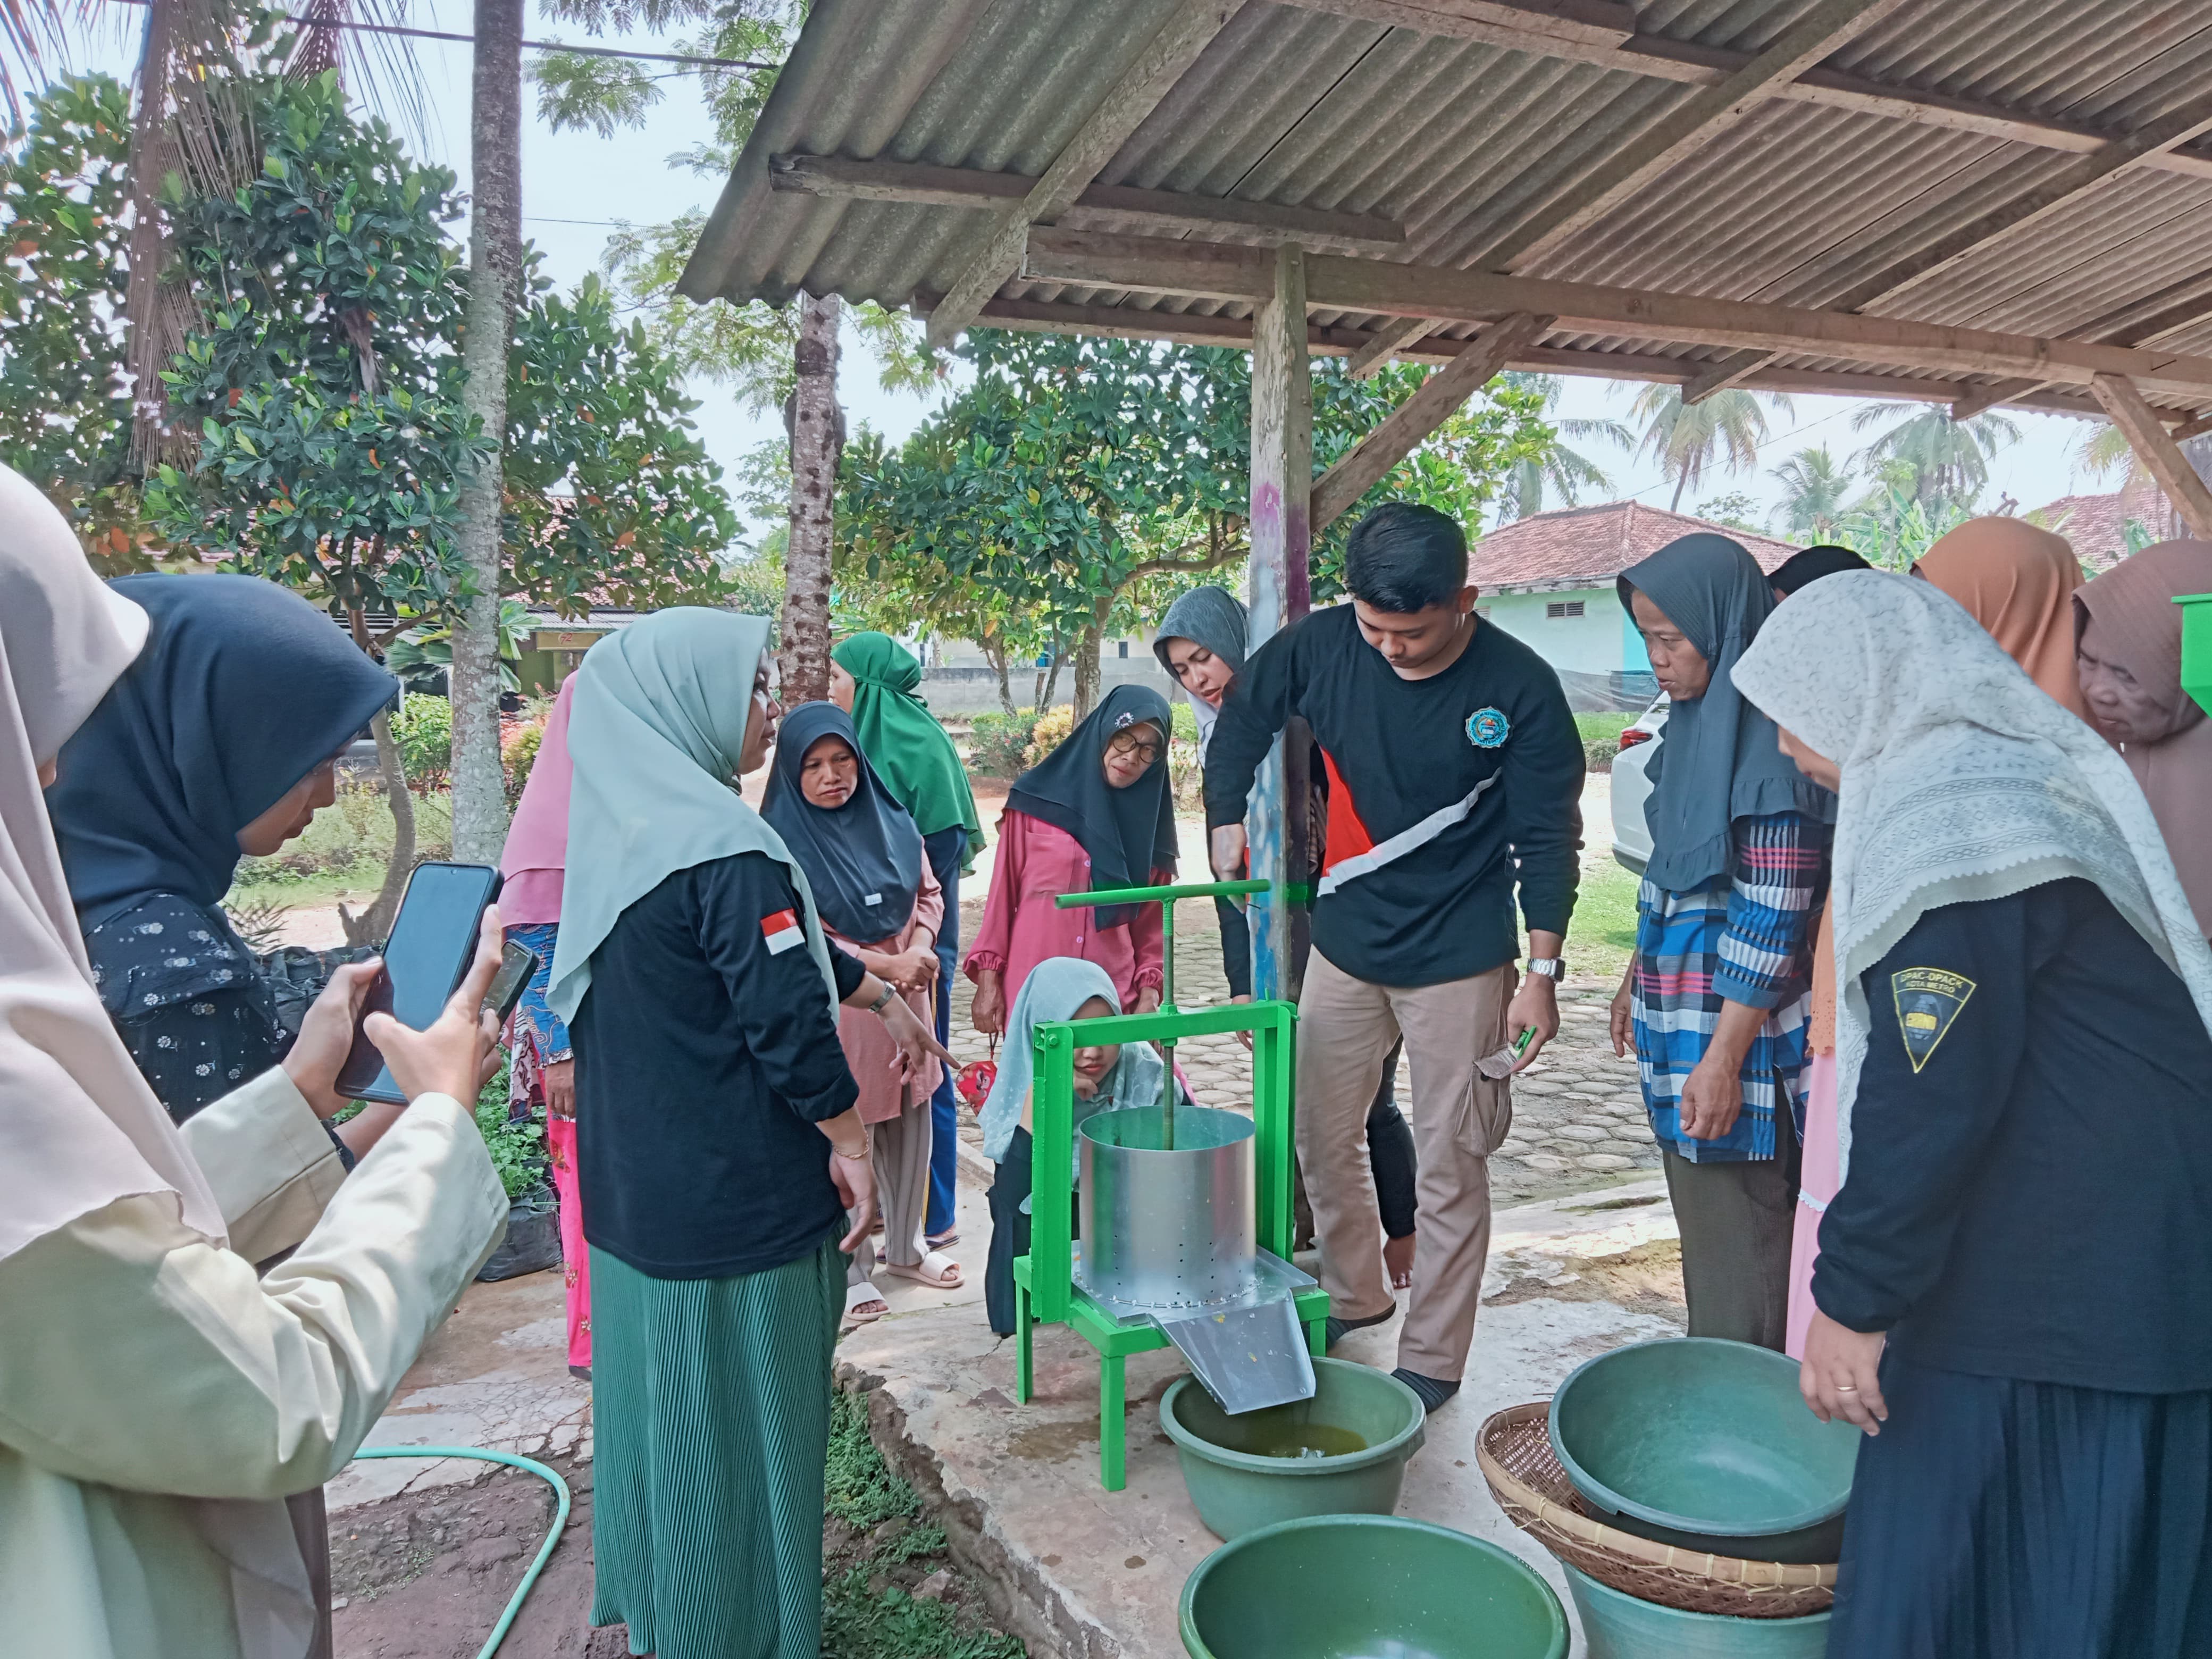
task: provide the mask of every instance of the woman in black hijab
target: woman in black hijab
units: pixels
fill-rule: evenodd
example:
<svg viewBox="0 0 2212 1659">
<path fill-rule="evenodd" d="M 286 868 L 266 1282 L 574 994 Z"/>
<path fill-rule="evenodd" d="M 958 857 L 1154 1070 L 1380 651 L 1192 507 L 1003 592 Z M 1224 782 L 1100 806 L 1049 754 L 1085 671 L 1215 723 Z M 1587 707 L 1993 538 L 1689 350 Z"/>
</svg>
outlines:
<svg viewBox="0 0 2212 1659">
<path fill-rule="evenodd" d="M 1122 1007 L 1136 1014 L 1158 1007 L 1162 981 L 1163 936 L 1158 906 L 1131 905 L 1058 909 L 1053 901 L 1059 894 L 1153 884 L 1171 879 L 1177 859 L 1166 753 L 1172 720 L 1166 700 L 1148 687 L 1117 685 L 1053 753 L 1018 778 L 1006 799 L 986 912 L 964 968 L 977 986 L 972 1013 L 979 1032 L 1001 1032 L 1007 1008 L 1032 968 L 1049 957 L 1074 957 L 1098 963 L 1113 978 Z"/>
<path fill-rule="evenodd" d="M 811 702 L 792 708 L 781 726 L 762 812 L 804 872 L 829 941 L 895 989 L 927 1026 L 939 966 L 934 944 L 945 923 L 944 897 L 916 823 L 884 786 L 864 752 L 853 718 L 832 702 Z M 931 1098 L 941 1077 L 933 1058 L 921 1073 L 912 1069 L 883 1024 L 863 1009 L 839 1011 L 839 1041 L 859 1088 L 858 1115 L 871 1128 L 872 1164 L 884 1225 L 884 1271 L 940 1290 L 958 1287 L 961 1271 L 950 1257 L 927 1246 L 925 1228 L 933 1136 Z M 848 1269 L 847 1315 L 859 1323 L 878 1317 L 889 1309 L 872 1283 L 874 1246 L 864 1242 Z"/>
<path fill-rule="evenodd" d="M 298 596 L 259 579 L 226 575 L 139 575 L 116 580 L 115 590 L 144 609 L 152 621 L 148 647 L 64 750 L 60 779 L 47 796 L 70 888 L 102 1000 L 153 1091 L 179 1122 L 277 1063 L 289 1045 L 271 988 L 220 908 L 240 856 L 272 854 L 334 798 L 334 758 L 398 692 L 398 681 L 368 659 L 327 616 Z"/>
</svg>

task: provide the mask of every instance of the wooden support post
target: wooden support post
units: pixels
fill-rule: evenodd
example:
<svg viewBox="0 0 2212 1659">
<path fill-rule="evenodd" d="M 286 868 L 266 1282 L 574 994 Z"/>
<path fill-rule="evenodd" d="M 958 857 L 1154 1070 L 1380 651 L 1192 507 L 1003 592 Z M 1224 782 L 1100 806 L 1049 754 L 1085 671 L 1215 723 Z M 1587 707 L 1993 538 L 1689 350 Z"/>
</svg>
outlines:
<svg viewBox="0 0 2212 1659">
<path fill-rule="evenodd" d="M 1408 398 L 1340 458 L 1312 487 L 1311 524 L 1314 533 L 1330 525 L 1430 435 L 1522 349 L 1542 336 L 1553 319 L 1521 313 L 1489 326 L 1450 362 L 1434 372 Z"/>
<path fill-rule="evenodd" d="M 1305 254 L 1298 246 L 1284 246 L 1274 252 L 1273 295 L 1256 307 L 1253 343 L 1249 649 L 1255 650 L 1280 629 L 1306 614 L 1310 603 L 1312 398 L 1306 320 Z M 1253 989 L 1258 998 L 1296 999 L 1304 960 L 1311 858 L 1309 829 L 1309 747 L 1303 722 L 1293 721 L 1260 772 L 1247 817 L 1251 877 L 1273 883 L 1269 894 L 1252 906 Z"/>
<path fill-rule="evenodd" d="M 2212 489 L 2200 478 L 2155 413 L 2130 381 L 2123 376 L 2100 373 L 2092 379 L 2092 391 L 2141 460 L 2166 493 L 2194 536 L 2212 538 Z"/>
</svg>

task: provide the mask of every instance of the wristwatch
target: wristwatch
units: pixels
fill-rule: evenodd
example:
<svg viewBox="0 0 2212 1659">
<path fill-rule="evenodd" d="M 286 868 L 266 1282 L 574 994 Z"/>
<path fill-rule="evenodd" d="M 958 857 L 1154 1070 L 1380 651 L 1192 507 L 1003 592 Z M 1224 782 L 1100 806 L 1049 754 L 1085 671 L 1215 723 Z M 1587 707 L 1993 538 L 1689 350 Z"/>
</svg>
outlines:
<svg viewBox="0 0 2212 1659">
<path fill-rule="evenodd" d="M 880 994 L 866 1009 L 867 1012 L 879 1015 L 885 1006 L 892 1001 L 896 994 L 896 988 L 886 981 Z"/>
<path fill-rule="evenodd" d="M 1527 963 L 1529 975 L 1544 977 L 1557 982 L 1565 977 L 1565 963 L 1563 957 L 1530 957 Z"/>
</svg>

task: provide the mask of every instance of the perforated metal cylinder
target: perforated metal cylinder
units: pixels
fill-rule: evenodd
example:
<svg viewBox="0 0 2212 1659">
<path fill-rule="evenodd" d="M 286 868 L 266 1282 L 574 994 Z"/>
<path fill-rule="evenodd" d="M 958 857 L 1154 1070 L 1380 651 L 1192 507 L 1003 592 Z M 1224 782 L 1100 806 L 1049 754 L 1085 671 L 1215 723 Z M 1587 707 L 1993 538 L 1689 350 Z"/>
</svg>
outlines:
<svg viewBox="0 0 2212 1659">
<path fill-rule="evenodd" d="M 1251 1286 L 1255 1255 L 1254 1125 L 1237 1113 L 1182 1105 L 1176 1112 L 1174 1151 L 1161 1151 L 1163 1111 L 1158 1106 L 1131 1109 L 1093 1115 L 1080 1125 L 1080 1283 L 1096 1297 L 1133 1308 L 1166 1310 L 1199 1308 L 1237 1297 Z"/>
</svg>

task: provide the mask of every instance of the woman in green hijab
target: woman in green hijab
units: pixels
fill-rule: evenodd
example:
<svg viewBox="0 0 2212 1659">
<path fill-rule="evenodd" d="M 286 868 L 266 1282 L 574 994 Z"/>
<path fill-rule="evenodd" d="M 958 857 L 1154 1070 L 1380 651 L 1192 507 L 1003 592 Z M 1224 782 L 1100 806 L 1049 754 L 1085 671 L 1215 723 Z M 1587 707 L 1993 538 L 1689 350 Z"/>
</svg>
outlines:
<svg viewBox="0 0 2212 1659">
<path fill-rule="evenodd" d="M 939 961 L 935 1034 L 940 1044 L 948 1041 L 951 995 L 960 946 L 959 877 L 986 843 L 971 788 L 957 747 L 918 693 L 923 669 L 916 657 L 885 634 L 866 631 L 846 637 L 833 648 L 831 700 L 852 715 L 865 752 L 877 775 L 923 833 L 925 854 L 945 895 L 945 921 L 935 945 Z M 947 1067 L 932 1099 L 932 1157 L 926 1225 L 927 1248 L 938 1250 L 958 1241 L 954 1215 L 958 1141 L 952 1069 Z"/>
<path fill-rule="evenodd" d="M 680 607 L 647 617 L 592 648 L 575 678 L 568 745 L 573 764 L 567 872 L 549 1002 L 568 1026 L 575 1061 L 578 1161 L 593 1291 L 596 1448 L 594 1624 L 627 1623 L 630 1650 L 670 1659 L 817 1659 L 820 1650 L 821 1515 L 833 1345 L 845 1297 L 846 1256 L 866 1237 L 875 1209 L 868 1133 L 837 1036 L 837 1003 L 878 1012 L 913 1066 L 939 1048 L 907 1005 L 848 953 L 829 950 L 805 877 L 775 830 L 741 799 L 733 779 L 760 766 L 781 712 L 767 686 L 764 619 Z"/>
</svg>

